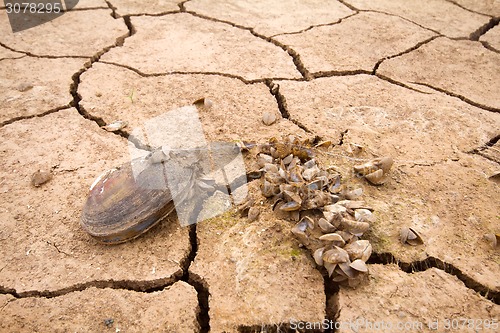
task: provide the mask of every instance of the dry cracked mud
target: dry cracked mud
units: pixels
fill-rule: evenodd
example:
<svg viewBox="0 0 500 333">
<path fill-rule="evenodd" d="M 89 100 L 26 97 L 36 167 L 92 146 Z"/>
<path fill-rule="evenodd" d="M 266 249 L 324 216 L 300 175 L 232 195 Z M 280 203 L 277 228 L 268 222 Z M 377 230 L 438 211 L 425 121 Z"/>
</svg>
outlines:
<svg viewBox="0 0 500 333">
<path fill-rule="evenodd" d="M 500 252 L 482 237 L 489 233 L 500 233 L 500 186 L 496 175 L 500 170 L 500 72 L 499 39 L 500 3 L 496 0 L 428 0 L 424 5 L 400 1 L 343 0 L 339 1 L 207 1 L 203 0 L 143 2 L 131 0 L 81 0 L 73 9 L 54 20 L 21 32 L 11 33 L 6 6 L 0 7 L 0 317 L 0 331 L 231 332 L 370 332 L 379 324 L 384 332 L 410 331 L 446 330 L 446 324 L 461 325 L 459 331 L 493 331 L 500 320 Z M 377 218 L 366 235 L 375 248 L 369 263 L 370 276 L 366 284 L 354 289 L 336 285 L 316 267 L 311 256 L 290 234 L 291 222 L 277 218 L 259 192 L 259 180 L 248 182 L 262 214 L 251 223 L 234 209 L 190 227 L 180 227 L 175 213 L 136 240 L 113 246 L 101 245 L 82 230 L 79 220 L 89 187 L 99 174 L 130 159 L 129 145 L 147 148 L 138 137 L 126 139 L 169 110 L 177 110 L 207 96 L 214 105 L 197 111 L 207 141 L 250 141 L 259 143 L 288 134 L 334 142 L 328 153 L 317 158 L 324 164 L 337 165 L 345 180 L 363 188 L 366 201 L 375 209 Z M 374 187 L 352 174 L 352 164 L 386 154 L 395 159 L 387 184 Z M 413 248 L 399 243 L 399 229 L 407 225 L 421 232 L 425 244 Z M 31 175 L 38 170 L 50 171 L 54 178 L 38 187 L 31 186 Z M 117 120 L 127 121 L 128 127 L 113 133 L 102 128 Z M 276 115 L 276 122 L 268 126 L 261 121 L 265 111 Z M 253 157 L 244 155 L 247 172 L 257 169 Z"/>
</svg>

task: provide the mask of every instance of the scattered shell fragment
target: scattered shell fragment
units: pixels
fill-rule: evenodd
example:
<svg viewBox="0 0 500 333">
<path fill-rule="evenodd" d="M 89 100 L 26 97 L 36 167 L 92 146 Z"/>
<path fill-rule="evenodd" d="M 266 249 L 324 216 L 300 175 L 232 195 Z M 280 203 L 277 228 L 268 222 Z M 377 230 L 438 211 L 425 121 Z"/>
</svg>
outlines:
<svg viewBox="0 0 500 333">
<path fill-rule="evenodd" d="M 318 167 L 316 166 L 314 166 L 314 167 L 306 169 L 302 174 L 303 178 L 308 181 L 311 181 L 319 172 L 320 171 Z"/>
<path fill-rule="evenodd" d="M 51 172 L 42 170 L 37 170 L 31 177 L 31 184 L 36 187 L 38 187 L 46 183 L 51 180 L 53 176 Z"/>
<path fill-rule="evenodd" d="M 360 209 L 356 209 L 354 213 L 354 216 L 357 221 L 362 222 L 375 222 L 375 217 L 371 211 L 367 209 L 362 208 Z"/>
<path fill-rule="evenodd" d="M 357 240 L 357 237 L 352 234 L 352 233 L 342 230 L 336 230 L 336 233 L 340 235 L 346 244 L 347 243 L 353 242 Z"/>
<path fill-rule="evenodd" d="M 400 231 L 400 239 L 403 244 L 408 244 L 414 246 L 420 245 L 424 243 L 422 238 L 419 234 L 418 232 L 411 228 L 406 227 L 402 227 Z"/>
<path fill-rule="evenodd" d="M 497 172 L 488 177 L 489 180 L 498 184 L 500 184 L 500 172 Z"/>
<path fill-rule="evenodd" d="M 286 211 L 295 211 L 300 209 L 300 204 L 294 201 L 291 201 L 284 204 L 280 207 L 281 210 Z"/>
<path fill-rule="evenodd" d="M 250 207 L 248 211 L 248 218 L 249 222 L 251 222 L 257 220 L 260 214 L 260 209 L 259 207 L 253 206 L 254 207 Z"/>
<path fill-rule="evenodd" d="M 386 176 L 390 169 L 393 163 L 393 159 L 390 157 L 384 157 L 371 160 L 363 164 L 354 166 L 354 171 L 360 176 L 364 176 L 371 184 L 375 185 L 379 185 L 383 184 L 386 180 Z"/>
<path fill-rule="evenodd" d="M 207 109 L 211 108 L 213 105 L 213 101 L 207 98 L 204 97 L 199 99 L 194 102 L 193 101 L 193 105 L 197 106 L 198 107 L 203 107 Z"/>
<path fill-rule="evenodd" d="M 349 143 L 348 148 L 348 152 L 355 154 L 359 154 L 364 148 L 363 146 L 355 143 Z"/>
<path fill-rule="evenodd" d="M 262 168 L 263 167 L 267 164 L 271 164 L 273 160 L 272 156 L 263 153 L 259 153 L 257 157 L 257 161 L 258 165 Z"/>
<path fill-rule="evenodd" d="M 308 245 L 309 243 L 309 238 L 306 232 L 308 225 L 307 221 L 303 220 L 299 222 L 291 229 L 292 234 L 296 237 L 298 241 L 304 245 Z"/>
<path fill-rule="evenodd" d="M 294 157 L 293 154 L 291 154 L 289 155 L 282 160 L 285 165 L 289 165 L 293 160 Z"/>
<path fill-rule="evenodd" d="M 355 200 L 361 196 L 363 192 L 362 188 L 356 188 L 356 189 L 349 191 L 344 194 L 345 198 L 349 200 Z"/>
<path fill-rule="evenodd" d="M 238 211 L 239 211 L 241 216 L 248 216 L 249 211 L 252 206 L 254 205 L 255 201 L 253 198 L 249 197 L 247 197 L 247 198 L 243 200 L 244 201 L 240 203 L 238 207 Z"/>
<path fill-rule="evenodd" d="M 273 112 L 265 111 L 263 114 L 262 119 L 263 123 L 268 126 L 272 125 L 276 120 L 277 119 L 275 113 Z"/>
<path fill-rule="evenodd" d="M 326 211 L 324 211 L 323 214 L 326 220 L 336 229 L 339 227 L 342 221 L 342 214 L 340 213 L 334 213 Z"/>
<path fill-rule="evenodd" d="M 265 179 L 261 187 L 262 194 L 266 197 L 271 197 L 279 193 L 279 186 L 274 185 L 270 182 L 266 180 Z"/>
<path fill-rule="evenodd" d="M 315 148 L 324 147 L 322 148 L 327 148 L 331 146 L 332 144 L 332 142 L 328 140 L 329 141 L 323 141 L 318 143 L 315 147 Z"/>
<path fill-rule="evenodd" d="M 499 246 L 500 244 L 500 235 L 499 233 L 495 234 L 492 233 L 484 235 L 484 239 L 490 242 L 493 248 L 495 248 Z"/>
<path fill-rule="evenodd" d="M 124 128 L 128 125 L 128 123 L 124 121 L 115 121 L 101 128 L 105 129 L 106 131 L 113 132 L 118 131 Z"/>
</svg>

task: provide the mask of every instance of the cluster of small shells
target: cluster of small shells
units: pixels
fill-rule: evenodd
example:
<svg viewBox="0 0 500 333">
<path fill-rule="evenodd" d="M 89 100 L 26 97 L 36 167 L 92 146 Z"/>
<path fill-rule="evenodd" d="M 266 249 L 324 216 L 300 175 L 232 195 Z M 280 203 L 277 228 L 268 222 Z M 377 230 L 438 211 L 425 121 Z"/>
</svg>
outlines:
<svg viewBox="0 0 500 333">
<path fill-rule="evenodd" d="M 360 239 L 375 220 L 372 209 L 359 199 L 363 192 L 361 188 L 349 189 L 340 182 L 341 176 L 335 167 L 322 168 L 314 157 L 314 151 L 307 144 L 293 137 L 288 137 L 282 143 L 273 138 L 269 144 L 261 148 L 257 156 L 257 161 L 263 172 L 261 187 L 262 194 L 273 201 L 273 210 L 278 218 L 297 222 L 291 231 L 301 244 L 310 250 L 317 265 L 324 267 L 333 281 L 354 286 L 359 284 L 367 274 L 368 270 L 366 263 L 373 251 L 369 240 Z M 392 164 L 392 158 L 377 159 L 354 168 L 354 172 L 362 176 L 372 175 L 371 179 L 366 179 L 375 185 L 385 181 L 386 174 Z"/>
</svg>

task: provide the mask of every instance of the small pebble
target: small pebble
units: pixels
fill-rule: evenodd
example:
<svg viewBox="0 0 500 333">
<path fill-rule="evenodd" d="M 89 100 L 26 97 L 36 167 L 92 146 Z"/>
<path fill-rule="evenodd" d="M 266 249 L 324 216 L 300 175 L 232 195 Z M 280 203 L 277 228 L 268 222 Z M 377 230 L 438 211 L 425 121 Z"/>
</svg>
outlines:
<svg viewBox="0 0 500 333">
<path fill-rule="evenodd" d="M 31 184 L 36 187 L 38 187 L 45 183 L 49 181 L 53 178 L 53 176 L 50 172 L 41 170 L 38 170 L 32 175 L 31 180 Z"/>
<path fill-rule="evenodd" d="M 111 318 L 106 319 L 104 320 L 104 324 L 108 327 L 111 327 L 114 322 L 115 321 Z"/>
<path fill-rule="evenodd" d="M 265 125 L 269 126 L 273 124 L 276 120 L 276 116 L 275 113 L 267 111 L 263 113 L 263 115 L 262 120 Z"/>
</svg>

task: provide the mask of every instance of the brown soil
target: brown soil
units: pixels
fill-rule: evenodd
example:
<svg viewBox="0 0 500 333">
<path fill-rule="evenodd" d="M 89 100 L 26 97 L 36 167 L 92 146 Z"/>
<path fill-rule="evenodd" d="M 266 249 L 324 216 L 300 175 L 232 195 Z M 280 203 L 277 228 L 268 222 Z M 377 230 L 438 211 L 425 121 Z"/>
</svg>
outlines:
<svg viewBox="0 0 500 333">
<path fill-rule="evenodd" d="M 342 0 L 323 5 L 310 2 L 242 1 L 205 0 L 145 2 L 92 0 L 79 2 L 73 10 L 52 21 L 25 31 L 11 33 L 6 7 L 0 7 L 0 287 L 0 332 L 262 332 L 291 332 L 300 325 L 327 322 L 337 323 L 338 332 L 371 332 L 368 322 L 415 324 L 409 331 L 434 331 L 430 325 L 438 320 L 438 332 L 457 321 L 457 331 L 497 331 L 500 319 L 500 252 L 482 236 L 500 232 L 500 203 L 499 170 L 500 89 L 499 6 L 497 1 L 437 0 L 418 6 L 401 1 Z M 262 213 L 251 223 L 234 208 L 192 227 L 180 227 L 175 213 L 136 240 L 114 246 L 102 245 L 85 233 L 78 222 L 90 186 L 99 174 L 130 159 L 128 135 L 166 112 L 182 107 L 208 96 L 214 106 L 197 110 L 206 141 L 250 141 L 264 144 L 269 138 L 292 134 L 298 137 L 332 141 L 332 146 L 317 158 L 322 165 L 336 165 L 345 183 L 363 188 L 363 198 L 374 208 L 377 219 L 366 235 L 375 249 L 369 263 L 370 279 L 357 289 L 336 286 L 316 266 L 310 254 L 291 235 L 292 222 L 279 219 L 271 210 L 271 203 L 260 195 L 259 181 L 249 182 L 249 189 Z M 386 184 L 374 187 L 352 173 L 352 165 L 385 154 L 395 159 Z M 423 235 L 424 244 L 413 248 L 399 242 L 399 229 L 404 226 L 415 228 Z M 36 188 L 30 179 L 37 170 L 49 171 L 53 177 Z M 129 124 L 114 134 L 101 128 L 119 119 Z M 244 160 L 247 172 L 257 169 L 254 156 L 247 154 Z M 268 126 L 261 121 L 265 111 L 274 114 L 278 121 Z M 363 319 L 366 325 L 352 328 L 341 325 Z M 311 326 L 301 331 L 335 331 Z M 401 331 L 385 326 L 384 332 Z"/>
</svg>

